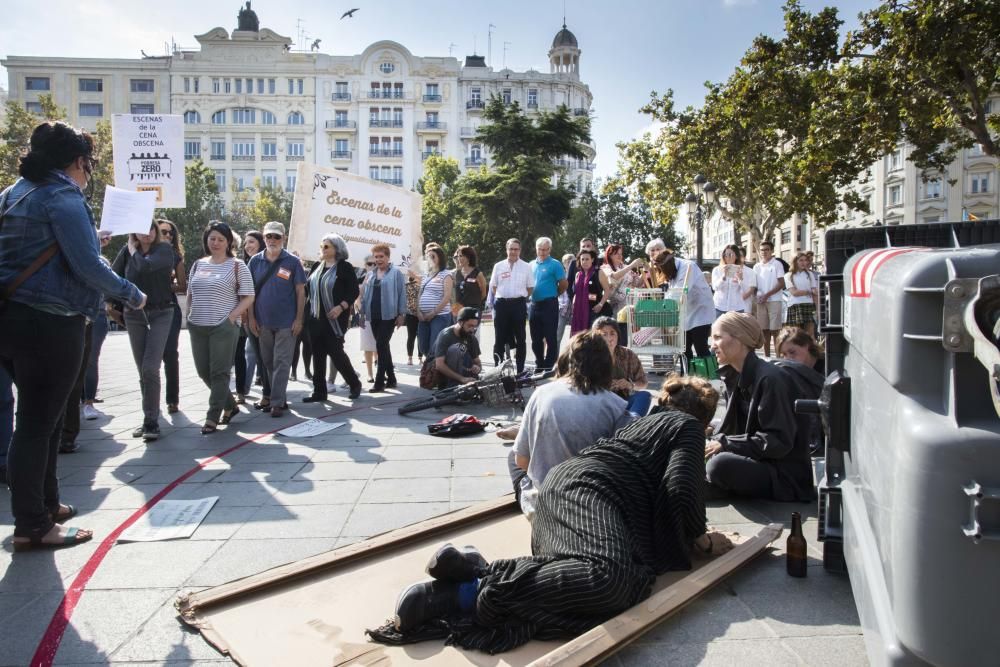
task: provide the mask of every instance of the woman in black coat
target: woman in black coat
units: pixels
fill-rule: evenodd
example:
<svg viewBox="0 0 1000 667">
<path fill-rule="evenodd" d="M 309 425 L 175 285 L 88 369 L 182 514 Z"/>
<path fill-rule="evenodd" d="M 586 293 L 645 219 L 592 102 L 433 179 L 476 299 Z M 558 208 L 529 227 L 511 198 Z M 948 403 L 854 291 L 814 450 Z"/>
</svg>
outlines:
<svg viewBox="0 0 1000 667">
<path fill-rule="evenodd" d="M 763 344 L 763 334 L 755 317 L 741 313 L 730 312 L 717 319 L 712 328 L 711 346 L 718 359 L 720 376 L 726 384 L 727 410 L 718 434 L 705 447 L 707 480 L 719 490 L 732 495 L 781 501 L 809 501 L 814 497 L 810 454 L 810 427 L 808 415 L 795 415 L 792 404 L 796 398 L 817 398 L 803 392 L 789 371 L 758 358 L 754 350 Z"/>
<path fill-rule="evenodd" d="M 302 400 L 307 403 L 327 400 L 327 379 L 326 359 L 329 354 L 337 371 L 350 386 L 350 399 L 359 398 L 361 391 L 361 384 L 357 374 L 344 350 L 344 337 L 349 327 L 350 307 L 359 296 L 359 286 L 355 269 L 348 261 L 349 254 L 345 241 L 337 234 L 328 234 L 321 239 L 321 259 L 313 268 L 308 279 L 307 325 L 313 350 L 313 394 Z"/>
</svg>

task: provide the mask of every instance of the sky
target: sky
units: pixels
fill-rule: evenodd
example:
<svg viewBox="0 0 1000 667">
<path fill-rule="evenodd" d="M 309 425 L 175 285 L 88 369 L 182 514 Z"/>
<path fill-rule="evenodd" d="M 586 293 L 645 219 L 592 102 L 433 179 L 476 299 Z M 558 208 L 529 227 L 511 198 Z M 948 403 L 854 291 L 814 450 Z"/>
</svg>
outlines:
<svg viewBox="0 0 1000 667">
<path fill-rule="evenodd" d="M 592 134 L 598 149 L 595 175 L 603 178 L 615 173 L 618 156 L 616 143 L 633 139 L 651 128 L 651 119 L 637 110 L 649 100 L 651 91 L 673 89 L 678 106 L 701 106 L 705 81 L 725 81 L 757 34 L 782 35 L 783 22 L 780 0 L 617 0 L 610 2 L 559 0 L 443 0 L 414 2 L 406 0 L 255 0 L 252 5 L 263 26 L 299 42 L 301 36 L 322 40 L 321 51 L 336 55 L 356 55 L 376 40 L 396 40 L 417 56 L 484 55 L 495 69 L 549 71 L 547 52 L 564 18 L 581 47 L 580 74 L 594 96 Z M 173 0 L 157 3 L 116 0 L 4 0 L 0 34 L 1 55 L 80 57 L 139 58 L 141 49 L 150 55 L 164 55 L 170 42 L 191 50 L 198 46 L 193 36 L 217 27 L 234 30 L 241 2 L 229 0 Z M 858 13 L 875 7 L 875 0 L 847 0 L 836 3 L 802 0 L 803 8 L 814 11 L 828 4 L 836 4 L 847 28 L 855 26 Z M 339 20 L 343 11 L 360 8 L 352 19 Z M 7 88 L 7 71 L 1 69 L 0 84 Z"/>
</svg>

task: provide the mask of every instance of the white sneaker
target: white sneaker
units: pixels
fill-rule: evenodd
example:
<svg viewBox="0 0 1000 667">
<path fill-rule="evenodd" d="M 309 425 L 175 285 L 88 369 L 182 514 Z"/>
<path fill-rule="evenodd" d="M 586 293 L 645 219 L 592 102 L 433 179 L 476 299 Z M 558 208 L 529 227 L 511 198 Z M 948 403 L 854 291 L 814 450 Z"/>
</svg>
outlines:
<svg viewBox="0 0 1000 667">
<path fill-rule="evenodd" d="M 95 420 L 105 415 L 101 411 L 97 410 L 92 404 L 85 404 L 83 407 L 82 414 L 86 420 Z"/>
</svg>

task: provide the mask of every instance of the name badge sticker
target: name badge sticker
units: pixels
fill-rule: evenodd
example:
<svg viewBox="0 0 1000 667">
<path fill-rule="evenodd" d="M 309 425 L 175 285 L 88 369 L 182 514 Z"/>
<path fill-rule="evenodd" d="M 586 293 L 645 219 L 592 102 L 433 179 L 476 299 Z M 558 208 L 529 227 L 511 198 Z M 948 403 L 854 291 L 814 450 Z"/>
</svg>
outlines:
<svg viewBox="0 0 1000 667">
<path fill-rule="evenodd" d="M 280 278 L 285 280 L 289 280 L 291 276 L 291 271 L 283 267 L 278 270 L 276 275 Z"/>
</svg>

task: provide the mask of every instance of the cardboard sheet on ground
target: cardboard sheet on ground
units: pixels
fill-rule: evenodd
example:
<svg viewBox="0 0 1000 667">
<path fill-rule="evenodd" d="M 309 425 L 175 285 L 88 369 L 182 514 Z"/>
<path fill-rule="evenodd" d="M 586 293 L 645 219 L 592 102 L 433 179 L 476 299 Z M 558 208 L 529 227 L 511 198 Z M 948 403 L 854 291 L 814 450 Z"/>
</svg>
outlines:
<svg viewBox="0 0 1000 667">
<path fill-rule="evenodd" d="M 363 631 L 381 625 L 392 613 L 401 589 L 427 577 L 422 570 L 433 551 L 444 542 L 477 545 L 488 559 L 530 554 L 530 526 L 509 497 L 435 518 L 381 536 L 178 599 L 176 605 L 184 621 L 200 630 L 211 644 L 241 665 L 293 664 L 298 666 L 427 664 L 432 665 L 528 665 L 587 664 L 604 659 L 765 549 L 782 532 L 779 525 L 768 526 L 759 536 L 746 539 L 726 555 L 697 563 L 695 571 L 664 574 L 658 579 L 653 597 L 570 642 L 534 641 L 511 652 L 493 656 L 446 646 L 439 640 L 392 648 L 368 641 Z"/>
<path fill-rule="evenodd" d="M 329 422 L 318 419 L 310 419 L 278 431 L 277 435 L 292 437 L 309 437 L 321 434 L 343 426 L 346 422 Z"/>
<path fill-rule="evenodd" d="M 216 496 L 199 499 L 179 500 L 161 500 L 119 536 L 118 542 L 138 542 L 159 541 L 188 538 L 195 532 L 219 498 Z"/>
</svg>

